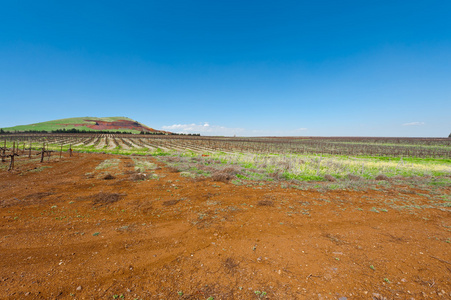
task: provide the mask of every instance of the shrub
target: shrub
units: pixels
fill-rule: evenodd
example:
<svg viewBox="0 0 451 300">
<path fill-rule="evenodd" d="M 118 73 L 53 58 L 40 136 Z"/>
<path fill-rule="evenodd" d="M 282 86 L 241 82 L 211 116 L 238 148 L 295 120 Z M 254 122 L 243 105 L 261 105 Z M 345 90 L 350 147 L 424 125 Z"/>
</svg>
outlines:
<svg viewBox="0 0 451 300">
<path fill-rule="evenodd" d="M 213 173 L 211 177 L 213 181 L 227 182 L 231 180 L 240 172 L 241 168 L 234 166 L 229 166 L 231 167 L 227 167 L 221 170 L 215 171 L 217 172 Z"/>
<path fill-rule="evenodd" d="M 227 167 L 221 170 L 222 173 L 225 173 L 233 176 L 234 175 L 238 174 L 241 170 L 242 169 L 238 167 L 234 167 L 230 166 L 231 167 Z"/>
<path fill-rule="evenodd" d="M 211 179 L 214 181 L 224 182 L 227 183 L 229 181 L 234 178 L 234 176 L 220 171 L 215 173 L 211 176 Z"/>
<path fill-rule="evenodd" d="M 130 180 L 135 181 L 141 181 L 147 179 L 146 174 L 140 173 L 135 173 L 130 176 Z"/>
<path fill-rule="evenodd" d="M 170 167 L 172 166 L 168 167 L 167 166 L 167 170 L 172 173 L 176 173 L 180 172 L 180 170 L 174 167 Z"/>
<path fill-rule="evenodd" d="M 389 177 L 383 174 L 379 174 L 379 175 L 375 177 L 375 180 L 383 180 L 388 181 L 389 179 Z"/>
<path fill-rule="evenodd" d="M 348 180 L 353 181 L 357 181 L 362 180 L 362 177 L 356 175 L 350 174 L 348 174 L 347 177 Z"/>
<path fill-rule="evenodd" d="M 276 171 L 272 172 L 268 174 L 269 176 L 270 177 L 276 180 L 278 180 L 282 178 L 283 177 L 282 173 L 279 172 L 279 171 Z"/>
<path fill-rule="evenodd" d="M 336 182 L 337 180 L 336 178 L 331 175 L 327 174 L 323 177 L 328 181 L 332 182 Z"/>
</svg>

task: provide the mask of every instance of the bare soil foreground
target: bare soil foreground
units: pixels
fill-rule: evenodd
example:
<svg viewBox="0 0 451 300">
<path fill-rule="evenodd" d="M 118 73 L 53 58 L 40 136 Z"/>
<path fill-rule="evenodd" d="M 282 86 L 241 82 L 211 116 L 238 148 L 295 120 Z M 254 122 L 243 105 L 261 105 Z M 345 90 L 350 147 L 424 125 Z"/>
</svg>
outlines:
<svg viewBox="0 0 451 300">
<path fill-rule="evenodd" d="M 297 189 L 286 182 L 247 182 L 243 185 L 214 181 L 210 178 L 187 178 L 153 157 L 147 159 L 159 167 L 151 174 L 136 173 L 132 157 L 101 154 L 78 154 L 74 157 L 64 157 L 59 161 L 39 163 L 31 160 L 18 165 L 13 171 L 0 170 L 0 299 L 451 299 L 451 215 L 449 205 L 451 187 L 445 185 L 422 189 L 409 184 L 378 186 L 369 181 L 367 188 L 360 190 Z"/>
</svg>

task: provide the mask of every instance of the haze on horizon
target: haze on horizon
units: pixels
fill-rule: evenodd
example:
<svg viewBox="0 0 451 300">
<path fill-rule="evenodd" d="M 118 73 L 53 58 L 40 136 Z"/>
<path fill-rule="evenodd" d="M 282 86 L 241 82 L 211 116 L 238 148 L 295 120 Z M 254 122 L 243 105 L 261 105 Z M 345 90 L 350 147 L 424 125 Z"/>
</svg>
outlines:
<svg viewBox="0 0 451 300">
<path fill-rule="evenodd" d="M 447 1 L 235 1 L 132 1 L 82 1 L 3 1 L 0 11 L 0 128 L 72 117 L 95 116 L 126 116 L 153 128 L 176 132 L 209 135 L 265 136 L 370 136 L 447 137 L 451 130 L 451 3 Z"/>
</svg>

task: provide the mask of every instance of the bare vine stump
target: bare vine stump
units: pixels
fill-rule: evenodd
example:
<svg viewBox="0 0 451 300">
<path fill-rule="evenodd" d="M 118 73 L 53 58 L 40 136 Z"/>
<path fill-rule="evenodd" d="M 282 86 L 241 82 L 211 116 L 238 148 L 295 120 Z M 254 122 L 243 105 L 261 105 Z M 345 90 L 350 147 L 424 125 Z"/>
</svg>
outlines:
<svg viewBox="0 0 451 300">
<path fill-rule="evenodd" d="M 45 148 L 45 143 L 43 143 L 43 146 L 41 152 L 36 155 L 41 155 L 40 163 L 41 163 L 43 162 L 46 151 Z"/>
<path fill-rule="evenodd" d="M 10 159 L 10 164 L 8 170 L 9 171 L 13 169 L 14 167 L 14 160 L 15 154 L 11 154 L 10 157 L 11 161 Z"/>
<path fill-rule="evenodd" d="M 15 142 L 13 144 L 12 153 L 9 155 L 7 156 L 11 158 L 9 169 L 8 167 L 8 171 L 9 171 L 14 169 L 14 160 L 15 156 L 19 156 L 20 155 L 16 153 Z M 17 149 L 18 150 L 19 148 L 19 144 Z"/>
<path fill-rule="evenodd" d="M 2 162 L 6 162 L 5 158 L 6 156 L 5 152 L 6 150 L 6 138 L 4 141 L 4 145 L 1 149 L 0 147 L 1 152 Z"/>
</svg>

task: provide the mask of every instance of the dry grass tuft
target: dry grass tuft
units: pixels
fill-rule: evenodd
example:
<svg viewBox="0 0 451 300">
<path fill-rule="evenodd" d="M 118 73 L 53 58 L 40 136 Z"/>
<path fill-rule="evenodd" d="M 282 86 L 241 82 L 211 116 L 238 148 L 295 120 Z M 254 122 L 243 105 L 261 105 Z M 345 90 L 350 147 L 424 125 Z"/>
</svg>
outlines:
<svg viewBox="0 0 451 300">
<path fill-rule="evenodd" d="M 15 197 L 11 199 L 0 199 L 0 208 L 13 207 L 11 206 L 22 205 L 32 205 L 42 203 L 46 201 L 46 197 L 54 194 L 51 192 L 38 192 L 40 193 L 36 193 L 30 194 L 21 199 L 19 199 Z"/>
<path fill-rule="evenodd" d="M 200 165 L 199 167 L 198 165 L 198 169 L 206 172 L 213 173 L 217 171 L 217 168 L 216 168 L 209 166 L 204 165 Z"/>
<path fill-rule="evenodd" d="M 174 167 L 169 166 L 168 168 L 167 166 L 167 170 L 172 173 L 176 173 L 180 172 L 180 170 Z"/>
<path fill-rule="evenodd" d="M 223 265 L 228 273 L 233 273 L 237 270 L 235 270 L 239 265 L 233 258 L 229 257 L 225 259 Z"/>
<path fill-rule="evenodd" d="M 128 178 L 132 181 L 141 181 L 147 179 L 147 178 L 146 174 L 140 173 L 134 173 Z"/>
<path fill-rule="evenodd" d="M 234 178 L 234 176 L 220 171 L 215 173 L 211 176 L 212 181 L 223 182 L 227 183 L 228 182 L 232 179 Z"/>
<path fill-rule="evenodd" d="M 356 175 L 350 174 L 348 174 L 347 177 L 348 180 L 353 181 L 359 181 L 363 179 L 362 177 Z"/>
<path fill-rule="evenodd" d="M 380 180 L 378 181 L 383 180 L 388 181 L 389 179 L 389 177 L 383 174 L 381 174 L 375 177 L 375 180 Z"/>
<path fill-rule="evenodd" d="M 282 177 L 282 173 L 278 172 L 280 171 L 275 171 L 273 172 L 272 172 L 268 174 L 269 176 L 270 177 L 276 180 L 280 180 Z"/>
<path fill-rule="evenodd" d="M 99 193 L 91 196 L 91 200 L 92 198 L 93 205 L 100 206 L 111 204 L 116 202 L 120 200 L 120 199 L 123 195 L 116 193 L 107 193 L 101 192 Z"/>
<path fill-rule="evenodd" d="M 226 183 L 230 181 L 231 179 L 235 178 L 235 175 L 239 173 L 241 169 L 242 168 L 237 167 L 229 166 L 231 167 L 227 167 L 221 170 L 219 170 L 212 174 L 211 179 L 214 181 L 224 182 Z"/>
<path fill-rule="evenodd" d="M 269 200 L 262 200 L 257 202 L 257 206 L 274 206 L 274 205 L 273 201 Z"/>
<path fill-rule="evenodd" d="M 340 238 L 339 236 L 330 234 L 331 233 L 325 233 L 321 235 L 323 236 L 329 239 L 329 240 L 337 245 L 340 245 L 347 244 L 347 242 L 341 239 Z"/>
<path fill-rule="evenodd" d="M 327 174 L 323 177 L 328 181 L 331 182 L 336 182 L 337 180 L 336 178 L 331 175 Z"/>
<path fill-rule="evenodd" d="M 107 180 L 111 180 L 116 178 L 112 175 L 108 173 L 102 177 L 104 178 L 102 179 Z"/>
<path fill-rule="evenodd" d="M 168 201 L 164 201 L 163 204 L 165 206 L 171 206 L 176 204 L 182 200 L 166 200 Z"/>
<path fill-rule="evenodd" d="M 181 158 L 179 157 L 174 157 L 168 156 L 170 157 L 166 157 L 165 160 L 168 162 L 180 162 L 181 160 Z"/>
<path fill-rule="evenodd" d="M 234 167 L 230 166 L 231 167 L 227 167 L 221 170 L 222 173 L 226 173 L 231 175 L 235 175 L 239 173 L 241 170 L 242 169 L 238 167 Z"/>
</svg>

